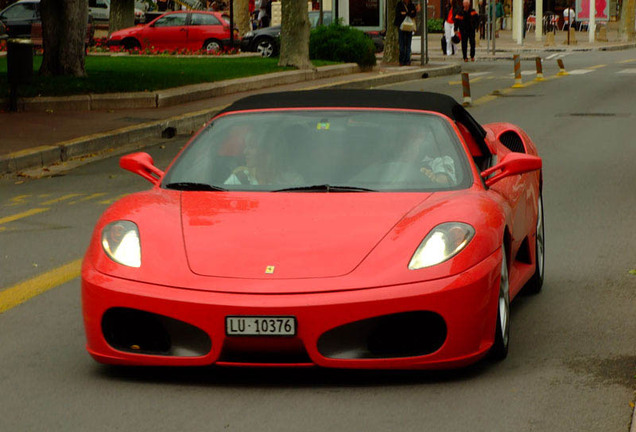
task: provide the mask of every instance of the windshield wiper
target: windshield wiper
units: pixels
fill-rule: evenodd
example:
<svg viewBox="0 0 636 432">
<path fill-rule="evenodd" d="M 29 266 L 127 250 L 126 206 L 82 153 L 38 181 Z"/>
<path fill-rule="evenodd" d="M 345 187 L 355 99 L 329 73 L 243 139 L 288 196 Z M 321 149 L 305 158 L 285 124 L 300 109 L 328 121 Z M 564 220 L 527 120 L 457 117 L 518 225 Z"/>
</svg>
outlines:
<svg viewBox="0 0 636 432">
<path fill-rule="evenodd" d="M 204 183 L 190 182 L 176 182 L 165 185 L 165 188 L 170 189 L 185 191 L 227 191 L 227 189 L 212 185 Z"/>
<path fill-rule="evenodd" d="M 375 192 L 375 190 L 361 187 L 335 185 L 323 184 L 321 185 L 316 185 L 286 188 L 273 191 L 274 192 Z"/>
</svg>

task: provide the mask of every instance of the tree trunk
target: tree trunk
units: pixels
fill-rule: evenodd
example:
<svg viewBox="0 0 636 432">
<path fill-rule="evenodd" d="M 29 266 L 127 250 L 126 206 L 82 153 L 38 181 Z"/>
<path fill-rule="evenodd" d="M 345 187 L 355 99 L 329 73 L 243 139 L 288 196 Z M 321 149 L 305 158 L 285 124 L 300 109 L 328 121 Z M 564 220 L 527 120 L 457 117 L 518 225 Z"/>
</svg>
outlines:
<svg viewBox="0 0 636 432">
<path fill-rule="evenodd" d="M 42 0 L 40 6 L 40 12 L 42 20 L 43 60 L 40 70 L 40 74 L 45 75 L 85 76 L 85 49 L 88 15 L 88 2 L 84 0 Z"/>
<path fill-rule="evenodd" d="M 310 25 L 308 15 L 308 8 L 306 0 L 281 0 L 282 16 L 280 42 L 281 40 L 279 66 L 292 66 L 301 69 L 311 69 L 312 65 L 309 58 L 309 45 Z"/>
<path fill-rule="evenodd" d="M 398 29 L 394 24 L 396 7 L 399 0 L 387 0 L 387 26 L 382 63 L 385 64 L 397 63 L 399 58 L 398 33 Z"/>
<path fill-rule="evenodd" d="M 239 34 L 242 37 L 249 31 L 251 30 L 250 23 L 249 0 L 235 0 L 234 7 L 234 14 L 235 24 L 238 28 Z"/>
<path fill-rule="evenodd" d="M 134 0 L 112 0 L 110 5 L 109 28 L 109 33 L 112 33 L 118 30 L 134 26 Z"/>
<path fill-rule="evenodd" d="M 622 4 L 620 24 L 619 29 L 620 39 L 623 41 L 633 41 L 635 32 L 634 28 L 635 22 L 636 4 L 636 0 L 624 0 Z"/>
</svg>

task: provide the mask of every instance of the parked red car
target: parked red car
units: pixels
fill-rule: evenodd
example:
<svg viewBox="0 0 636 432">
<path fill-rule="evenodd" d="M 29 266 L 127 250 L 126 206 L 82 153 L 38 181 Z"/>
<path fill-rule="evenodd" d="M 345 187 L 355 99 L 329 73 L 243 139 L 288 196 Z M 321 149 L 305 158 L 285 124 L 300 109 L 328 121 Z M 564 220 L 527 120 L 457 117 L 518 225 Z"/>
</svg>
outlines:
<svg viewBox="0 0 636 432">
<path fill-rule="evenodd" d="M 177 11 L 167 13 L 159 17 L 148 24 L 129 28 L 114 32 L 110 35 L 108 43 L 110 47 L 122 47 L 126 49 L 144 49 L 153 48 L 159 50 L 169 50 L 186 49 L 194 51 L 203 50 L 210 52 L 216 52 L 230 46 L 230 24 L 221 13 L 201 11 Z"/>
</svg>

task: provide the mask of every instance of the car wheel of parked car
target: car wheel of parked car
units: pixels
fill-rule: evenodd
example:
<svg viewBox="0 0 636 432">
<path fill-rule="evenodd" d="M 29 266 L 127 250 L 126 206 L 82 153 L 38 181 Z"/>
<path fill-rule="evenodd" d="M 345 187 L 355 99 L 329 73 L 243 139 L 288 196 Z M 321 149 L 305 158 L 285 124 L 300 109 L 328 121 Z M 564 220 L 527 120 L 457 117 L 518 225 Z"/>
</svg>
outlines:
<svg viewBox="0 0 636 432">
<path fill-rule="evenodd" d="M 274 56 L 276 51 L 274 41 L 269 38 L 261 38 L 256 41 L 256 52 L 260 53 L 262 57 L 270 57 Z"/>
<path fill-rule="evenodd" d="M 122 41 L 122 46 L 127 50 L 141 49 L 141 45 L 138 40 L 137 40 L 133 38 L 127 38 Z"/>
<path fill-rule="evenodd" d="M 494 360 L 501 360 L 505 359 L 508 353 L 510 325 L 510 305 L 509 282 L 509 278 L 506 253 L 506 248 L 502 246 L 502 257 L 498 303 L 498 309 L 496 325 L 495 338 L 494 343 L 490 351 L 490 357 Z"/>
<path fill-rule="evenodd" d="M 221 51 L 222 49 L 222 45 L 220 41 L 214 39 L 210 39 L 204 42 L 203 49 L 209 53 L 216 53 Z"/>
</svg>

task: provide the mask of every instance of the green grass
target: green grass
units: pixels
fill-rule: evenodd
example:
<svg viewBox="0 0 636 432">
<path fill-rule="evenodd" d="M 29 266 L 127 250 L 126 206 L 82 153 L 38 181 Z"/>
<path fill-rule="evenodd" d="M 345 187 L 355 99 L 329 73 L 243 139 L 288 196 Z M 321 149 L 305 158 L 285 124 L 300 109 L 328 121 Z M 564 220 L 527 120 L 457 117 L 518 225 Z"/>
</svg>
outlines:
<svg viewBox="0 0 636 432">
<path fill-rule="evenodd" d="M 32 84 L 20 86 L 19 94 L 24 97 L 76 95 L 80 94 L 149 91 L 200 83 L 217 81 L 283 71 L 293 69 L 288 67 L 278 67 L 278 58 L 244 57 L 178 57 L 164 56 L 148 57 L 126 56 L 86 56 L 86 78 L 66 77 L 43 77 L 37 74 L 42 60 L 42 56 L 34 56 L 34 74 Z M 7 62 L 5 56 L 0 58 L 0 98 L 8 94 L 7 72 Z M 334 63 L 326 62 L 313 62 L 316 67 Z"/>
</svg>

